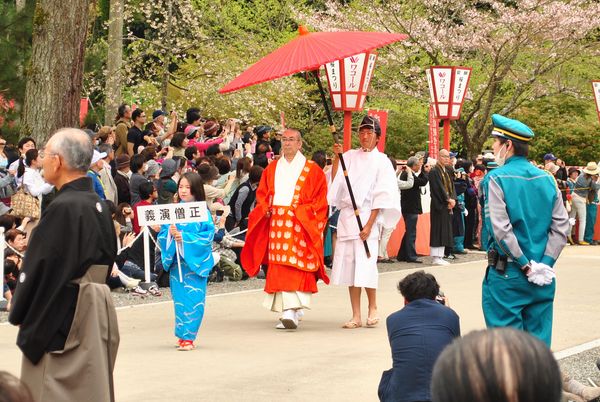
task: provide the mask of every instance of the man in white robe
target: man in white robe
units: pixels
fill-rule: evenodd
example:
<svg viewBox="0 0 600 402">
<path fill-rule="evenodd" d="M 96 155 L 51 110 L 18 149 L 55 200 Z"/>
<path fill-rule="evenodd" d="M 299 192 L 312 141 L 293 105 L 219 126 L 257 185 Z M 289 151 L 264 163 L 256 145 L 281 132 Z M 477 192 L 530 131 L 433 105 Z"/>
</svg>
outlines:
<svg viewBox="0 0 600 402">
<path fill-rule="evenodd" d="M 380 228 L 394 228 L 400 219 L 400 197 L 395 173 L 387 156 L 377 150 L 376 146 L 381 134 L 379 122 L 370 116 L 365 116 L 359 128 L 360 149 L 347 151 L 343 156 L 363 228 L 360 232 L 342 169 L 336 155 L 341 152 L 341 145 L 334 144 L 333 181 L 328 193 L 328 202 L 340 210 L 337 231 L 337 241 L 333 260 L 332 279 L 333 284 L 349 286 L 349 291 L 353 314 L 351 319 L 342 326 L 351 329 L 362 326 L 360 303 L 361 288 L 365 288 L 368 300 L 368 310 L 367 327 L 375 326 L 379 321 L 377 314 L 376 291 L 378 284 L 377 259 Z M 363 241 L 366 241 L 370 252 L 370 258 L 366 253 Z"/>
</svg>

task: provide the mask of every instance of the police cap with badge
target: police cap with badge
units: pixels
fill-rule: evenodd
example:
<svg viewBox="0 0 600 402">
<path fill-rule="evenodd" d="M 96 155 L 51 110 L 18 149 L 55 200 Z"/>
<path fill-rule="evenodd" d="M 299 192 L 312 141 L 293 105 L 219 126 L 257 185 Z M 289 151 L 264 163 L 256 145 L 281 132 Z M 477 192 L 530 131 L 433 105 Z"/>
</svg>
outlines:
<svg viewBox="0 0 600 402">
<path fill-rule="evenodd" d="M 508 118 L 498 114 L 493 114 L 492 119 L 493 127 L 491 136 L 502 138 L 513 141 L 517 141 L 525 144 L 529 143 L 534 136 L 534 133 L 532 129 L 523 123 L 517 120 Z"/>
</svg>

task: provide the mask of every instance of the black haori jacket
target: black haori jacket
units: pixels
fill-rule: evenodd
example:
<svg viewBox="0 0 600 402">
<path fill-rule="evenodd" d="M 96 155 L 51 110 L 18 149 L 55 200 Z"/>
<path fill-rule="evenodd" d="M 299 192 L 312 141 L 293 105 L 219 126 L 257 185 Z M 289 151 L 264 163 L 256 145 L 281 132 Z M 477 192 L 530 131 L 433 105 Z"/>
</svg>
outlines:
<svg viewBox="0 0 600 402">
<path fill-rule="evenodd" d="M 63 349 L 74 316 L 78 293 L 78 286 L 70 283 L 74 279 L 82 277 L 91 265 L 100 264 L 112 267 L 116 254 L 116 235 L 110 212 L 94 191 L 90 177 L 82 177 L 64 185 L 49 206 L 43 211 L 38 225 L 34 230 L 29 242 L 13 300 L 9 320 L 13 325 L 20 325 L 17 344 L 25 355 L 33 364 L 37 364 L 45 352 Z"/>
</svg>

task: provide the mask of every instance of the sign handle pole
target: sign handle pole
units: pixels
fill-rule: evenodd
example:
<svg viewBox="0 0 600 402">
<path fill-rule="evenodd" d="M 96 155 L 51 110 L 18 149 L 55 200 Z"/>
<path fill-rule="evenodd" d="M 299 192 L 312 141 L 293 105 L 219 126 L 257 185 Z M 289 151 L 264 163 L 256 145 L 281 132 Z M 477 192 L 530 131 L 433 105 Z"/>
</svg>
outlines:
<svg viewBox="0 0 600 402">
<path fill-rule="evenodd" d="M 179 278 L 182 283 L 183 281 L 183 279 L 181 267 L 180 255 L 179 250 L 180 250 L 180 246 L 178 242 L 176 242 L 176 252 L 179 275 Z"/>
<path fill-rule="evenodd" d="M 143 242 L 144 260 L 145 276 L 145 280 L 148 284 L 150 281 L 150 261 L 149 238 L 149 232 L 148 226 L 145 226 L 143 230 Z"/>
</svg>

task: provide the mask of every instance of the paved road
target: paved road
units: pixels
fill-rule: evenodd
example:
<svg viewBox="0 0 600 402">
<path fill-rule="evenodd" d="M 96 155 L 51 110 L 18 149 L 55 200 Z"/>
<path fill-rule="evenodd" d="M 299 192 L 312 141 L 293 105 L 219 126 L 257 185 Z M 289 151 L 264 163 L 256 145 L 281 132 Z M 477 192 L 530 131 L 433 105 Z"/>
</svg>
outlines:
<svg viewBox="0 0 600 402">
<path fill-rule="evenodd" d="M 308 312 L 299 330 L 295 332 L 274 330 L 277 316 L 261 307 L 263 294 L 259 291 L 209 296 L 205 318 L 195 352 L 178 352 L 174 350 L 175 339 L 172 334 L 173 315 L 171 302 L 119 310 L 118 315 L 122 340 L 115 373 L 118 401 L 200 401 L 374 401 L 381 372 L 392 365 L 384 324 L 374 329 L 344 330 L 340 325 L 351 316 L 346 288 L 321 286 L 321 291 L 314 299 L 314 309 Z M 558 351 L 600 338 L 600 319 L 598 289 L 600 282 L 600 247 L 568 247 L 558 261 L 558 286 L 555 313 L 553 348 Z M 460 314 L 463 333 L 485 327 L 480 306 L 481 281 L 484 270 L 482 261 L 444 267 L 426 268 L 437 277 L 452 306 Z M 395 288 L 398 281 L 412 271 L 387 272 L 380 277 L 379 304 L 380 316 L 384 318 L 402 306 L 403 301 Z M 14 344 L 16 328 L 0 324 L 0 369 L 18 374 L 21 356 Z"/>
</svg>

